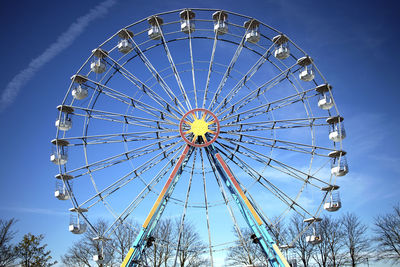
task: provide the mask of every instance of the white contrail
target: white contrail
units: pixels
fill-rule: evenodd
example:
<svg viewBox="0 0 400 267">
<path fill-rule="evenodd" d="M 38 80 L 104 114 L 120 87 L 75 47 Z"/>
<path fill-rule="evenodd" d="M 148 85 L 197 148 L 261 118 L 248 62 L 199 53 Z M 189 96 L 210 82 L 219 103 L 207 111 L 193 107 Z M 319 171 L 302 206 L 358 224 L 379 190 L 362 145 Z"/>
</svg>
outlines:
<svg viewBox="0 0 400 267">
<path fill-rule="evenodd" d="M 69 27 L 65 32 L 58 37 L 56 41 L 49 46 L 44 52 L 30 62 L 27 68 L 23 69 L 16 75 L 13 78 L 6 86 L 1 95 L 0 102 L 0 112 L 4 110 L 8 106 L 13 103 L 20 90 L 37 72 L 40 68 L 51 60 L 62 51 L 71 45 L 76 38 L 81 34 L 91 21 L 107 13 L 109 8 L 115 4 L 117 0 L 106 0 L 93 8 L 85 15 L 80 17 L 73 23 Z"/>
</svg>

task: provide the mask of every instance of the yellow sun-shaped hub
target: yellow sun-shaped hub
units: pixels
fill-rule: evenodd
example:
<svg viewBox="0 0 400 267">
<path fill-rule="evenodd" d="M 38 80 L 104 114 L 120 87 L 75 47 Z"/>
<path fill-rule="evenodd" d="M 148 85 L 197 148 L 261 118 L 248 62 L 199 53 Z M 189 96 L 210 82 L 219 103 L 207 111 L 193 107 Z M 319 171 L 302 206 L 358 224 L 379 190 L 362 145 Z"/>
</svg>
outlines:
<svg viewBox="0 0 400 267">
<path fill-rule="evenodd" d="M 203 140 L 206 140 L 206 136 L 205 138 L 206 133 L 216 134 L 215 133 L 215 132 L 211 130 L 210 130 L 208 126 L 215 123 L 214 121 L 206 122 L 205 119 L 205 114 L 206 116 L 205 112 L 203 116 L 201 119 L 197 119 L 194 113 L 194 120 L 192 123 L 188 122 L 188 123 L 191 127 L 189 131 L 186 131 L 186 134 L 193 133 L 194 137 L 194 141 L 196 140 L 198 136 L 202 136 Z"/>
<path fill-rule="evenodd" d="M 189 144 L 193 146 L 199 147 L 203 147 L 208 145 L 214 142 L 219 132 L 219 123 L 215 115 L 209 111 L 205 109 L 194 109 L 185 114 L 181 120 L 180 127 L 180 131 L 181 135 L 185 141 Z M 201 137 L 202 142 L 198 142 L 198 137 Z M 196 116 L 199 115 L 200 119 Z"/>
</svg>

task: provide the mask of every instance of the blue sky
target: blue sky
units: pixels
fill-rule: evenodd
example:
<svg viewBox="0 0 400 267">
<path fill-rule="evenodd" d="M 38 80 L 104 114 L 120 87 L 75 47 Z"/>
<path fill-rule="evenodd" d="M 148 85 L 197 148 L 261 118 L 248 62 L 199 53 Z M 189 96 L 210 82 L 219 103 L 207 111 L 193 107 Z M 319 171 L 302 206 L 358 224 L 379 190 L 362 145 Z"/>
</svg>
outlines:
<svg viewBox="0 0 400 267">
<path fill-rule="evenodd" d="M 331 1 L 260 1 L 248 0 L 245 4 L 241 1 L 152 1 L 125 1 L 121 0 L 109 6 L 107 13 L 88 21 L 87 25 L 65 49 L 56 50 L 21 88 L 17 95 L 1 109 L 0 122 L 3 126 L 0 134 L 3 141 L 0 168 L 0 213 L 2 218 L 18 218 L 18 238 L 29 231 L 35 234 L 44 233 L 49 247 L 57 258 L 78 238 L 67 232 L 69 203 L 62 203 L 53 197 L 55 168 L 49 161 L 50 148 L 49 141 L 55 137 L 54 121 L 57 115 L 55 107 L 60 104 L 70 82 L 69 77 L 74 74 L 88 56 L 91 50 L 124 26 L 155 13 L 187 7 L 220 8 L 254 17 L 278 29 L 287 35 L 316 60 L 317 65 L 326 78 L 335 87 L 333 92 L 341 114 L 345 117 L 347 136 L 343 145 L 348 154 L 350 173 L 339 181 L 344 208 L 340 212 L 355 212 L 370 226 L 374 216 L 390 211 L 393 205 L 399 204 L 400 184 L 398 167 L 400 162 L 398 134 L 400 130 L 397 105 L 400 94 L 398 90 L 398 75 L 395 69 L 400 57 L 398 51 L 399 31 L 396 27 L 398 20 L 396 12 L 398 8 L 393 0 L 384 4 L 373 1 Z M 23 8 L 12 1 L 3 2 L 0 15 L 3 58 L 0 91 L 2 97 L 9 82 L 55 42 L 79 18 L 88 14 L 100 2 L 94 1 L 66 1 L 61 5 L 55 1 L 25 2 Z"/>
</svg>

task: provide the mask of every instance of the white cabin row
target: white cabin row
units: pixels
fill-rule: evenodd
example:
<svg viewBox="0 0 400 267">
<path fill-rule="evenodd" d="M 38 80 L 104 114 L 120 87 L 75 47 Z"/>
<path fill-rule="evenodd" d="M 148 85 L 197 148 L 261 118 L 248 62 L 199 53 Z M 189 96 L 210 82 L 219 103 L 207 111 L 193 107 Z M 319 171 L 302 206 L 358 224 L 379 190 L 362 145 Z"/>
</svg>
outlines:
<svg viewBox="0 0 400 267">
<path fill-rule="evenodd" d="M 273 54 L 278 60 L 284 60 L 290 56 L 289 40 L 285 35 L 281 34 L 272 38 L 275 48 Z M 247 42 L 255 44 L 259 42 L 261 36 L 259 28 L 260 22 L 254 19 L 250 19 L 244 23 L 244 27 L 246 30 L 244 38 Z M 133 39 L 134 33 L 127 29 L 121 29 L 117 34 L 120 39 L 117 45 L 118 50 L 122 53 L 126 54 L 132 51 L 134 42 Z M 100 48 L 98 48 L 92 51 L 93 57 L 90 67 L 93 72 L 100 74 L 106 71 L 106 63 L 105 59 L 108 55 L 108 53 Z M 299 74 L 299 78 L 304 81 L 310 81 L 314 79 L 315 75 L 313 68 L 313 62 L 311 58 L 307 56 L 299 59 L 297 63 L 301 66 Z M 225 35 L 228 31 L 228 14 L 223 11 L 217 11 L 212 16 L 214 24 L 214 31 L 216 35 Z M 180 23 L 181 31 L 187 34 L 192 34 L 195 30 L 195 24 L 194 22 L 195 14 L 191 9 L 187 9 L 180 12 L 181 25 Z M 150 27 L 148 31 L 149 38 L 153 40 L 159 40 L 163 38 L 163 33 L 161 27 L 163 24 L 163 19 L 158 16 L 153 16 L 147 19 Z"/>
<path fill-rule="evenodd" d="M 87 229 L 87 225 L 81 213 L 85 213 L 89 210 L 82 208 L 71 208 L 70 210 L 72 213 L 70 217 L 69 230 L 71 233 L 76 234 L 81 234 L 85 233 Z M 111 259 L 105 252 L 104 254 L 104 242 L 109 239 L 102 237 L 103 238 L 97 237 L 96 237 L 92 240 L 100 243 L 101 251 L 97 251 L 99 252 L 99 254 L 95 254 L 92 258 L 96 263 L 100 265 L 107 262 Z"/>
<path fill-rule="evenodd" d="M 329 138 L 334 142 L 338 142 L 342 140 L 346 137 L 346 133 L 344 127 L 343 121 L 343 117 L 328 117 L 327 121 L 330 126 Z M 75 75 L 71 77 L 73 82 L 72 89 L 72 96 L 77 100 L 82 100 L 88 96 L 88 89 L 85 84 L 88 80 L 87 76 L 79 75 Z M 69 131 L 72 127 L 72 122 L 71 117 L 74 110 L 72 107 L 59 105 L 57 108 L 60 112 L 60 117 L 56 119 L 55 126 L 64 131 Z M 330 91 L 332 88 L 332 86 L 328 84 L 323 84 L 316 87 L 315 90 L 319 93 L 320 97 L 318 102 L 318 106 L 323 109 L 326 110 L 330 109 L 333 105 L 333 101 L 330 96 Z"/>
<path fill-rule="evenodd" d="M 85 233 L 87 229 L 87 225 L 82 215 L 82 213 L 86 212 L 89 210 L 82 208 L 71 208 L 70 210 L 72 213 L 70 217 L 69 230 L 71 233 L 76 234 L 81 234 Z M 110 259 L 111 258 L 104 255 L 103 246 L 101 246 L 101 250 L 99 254 L 97 254 L 93 255 L 92 259 L 98 264 L 102 264 L 109 261 Z M 101 242 L 105 240 L 104 238 L 93 238 L 94 241 Z"/>
<path fill-rule="evenodd" d="M 342 204 L 340 198 L 339 191 L 338 193 L 339 186 L 335 185 L 331 185 L 321 189 L 321 190 L 326 192 L 325 203 L 324 201 L 323 208 L 326 210 L 330 212 L 334 212 L 338 210 L 342 207 Z M 312 232 L 310 235 L 306 236 L 306 242 L 307 242 L 313 245 L 317 245 L 323 241 L 323 239 L 320 234 L 317 233 L 316 229 L 315 224 L 314 224 L 312 228 Z M 321 221 L 323 219 L 319 218 L 311 218 L 303 220 L 305 223 L 317 223 Z"/>
</svg>

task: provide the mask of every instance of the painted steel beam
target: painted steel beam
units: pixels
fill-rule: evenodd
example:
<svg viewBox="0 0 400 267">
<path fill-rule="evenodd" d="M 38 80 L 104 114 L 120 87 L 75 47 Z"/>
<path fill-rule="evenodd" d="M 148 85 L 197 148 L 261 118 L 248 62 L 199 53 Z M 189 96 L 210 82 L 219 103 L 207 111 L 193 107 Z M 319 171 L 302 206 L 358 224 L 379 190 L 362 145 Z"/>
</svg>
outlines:
<svg viewBox="0 0 400 267">
<path fill-rule="evenodd" d="M 187 145 L 184 148 L 182 153 L 163 188 L 148 215 L 145 221 L 142 226 L 142 228 L 120 267 L 137 267 L 140 263 L 140 259 L 150 237 L 153 230 L 157 224 L 166 206 L 168 199 L 171 195 L 179 178 L 191 155 L 195 148 Z"/>
<path fill-rule="evenodd" d="M 257 241 L 268 259 L 269 263 L 274 267 L 290 267 L 286 259 L 267 230 L 267 226 L 264 219 L 262 218 L 260 213 L 247 197 L 229 167 L 214 146 L 210 145 L 205 148 L 210 159 L 210 163 L 214 165 L 220 176 L 224 181 L 234 199 L 238 205 L 239 209 L 244 217 L 247 223 L 255 235 Z"/>
</svg>

